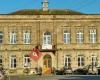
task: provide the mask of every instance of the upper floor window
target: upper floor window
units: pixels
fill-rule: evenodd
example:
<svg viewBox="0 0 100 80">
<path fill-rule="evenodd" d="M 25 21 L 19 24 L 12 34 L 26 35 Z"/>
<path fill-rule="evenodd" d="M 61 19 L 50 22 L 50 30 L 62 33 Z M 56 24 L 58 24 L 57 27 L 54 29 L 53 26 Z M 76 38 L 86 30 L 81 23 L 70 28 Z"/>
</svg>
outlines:
<svg viewBox="0 0 100 80">
<path fill-rule="evenodd" d="M 93 66 L 97 66 L 97 56 L 94 56 L 93 54 L 92 59 L 92 64 Z"/>
<path fill-rule="evenodd" d="M 78 66 L 80 67 L 84 66 L 84 56 L 80 56 L 82 55 L 78 56 Z"/>
<path fill-rule="evenodd" d="M 96 29 L 90 29 L 90 43 L 96 43 Z"/>
<path fill-rule="evenodd" d="M 51 45 L 52 44 L 51 41 L 51 33 L 49 32 L 45 32 L 43 36 L 43 44 L 47 44 Z"/>
<path fill-rule="evenodd" d="M 24 67 L 30 67 L 30 57 L 28 55 L 24 55 L 24 63 L 23 61 Z"/>
<path fill-rule="evenodd" d="M 11 32 L 10 35 L 10 43 L 12 44 L 16 44 L 17 41 L 16 36 L 16 32 Z"/>
<path fill-rule="evenodd" d="M 66 57 L 65 55 L 65 64 L 64 62 L 65 66 L 66 67 L 68 68 L 71 67 L 71 57 L 67 55 Z"/>
<path fill-rule="evenodd" d="M 4 42 L 3 41 L 3 34 L 4 33 L 0 32 L 0 43 Z"/>
<path fill-rule="evenodd" d="M 15 55 L 11 55 L 10 58 L 10 68 L 16 68 L 16 56 Z"/>
<path fill-rule="evenodd" d="M 66 44 L 70 43 L 70 33 L 66 31 L 64 31 L 64 43 Z"/>
<path fill-rule="evenodd" d="M 24 34 L 23 32 L 23 38 L 24 44 L 30 44 L 30 33 L 29 32 L 25 32 Z"/>
<path fill-rule="evenodd" d="M 77 32 L 77 43 L 83 43 L 83 32 L 79 32 L 81 31 Z"/>
</svg>

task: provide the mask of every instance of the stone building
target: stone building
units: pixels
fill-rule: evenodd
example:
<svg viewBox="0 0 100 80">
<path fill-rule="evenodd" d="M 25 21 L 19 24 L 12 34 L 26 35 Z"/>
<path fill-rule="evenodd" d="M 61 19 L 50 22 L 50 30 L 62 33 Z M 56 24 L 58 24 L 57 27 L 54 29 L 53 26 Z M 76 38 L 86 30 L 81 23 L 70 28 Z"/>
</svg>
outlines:
<svg viewBox="0 0 100 80">
<path fill-rule="evenodd" d="M 22 74 L 24 74 L 25 69 L 28 67 L 29 71 L 33 71 L 37 67 L 42 67 L 43 73 L 45 73 L 44 68 L 50 69 L 53 67 L 57 68 L 55 69 L 60 69 L 63 67 L 69 67 L 71 66 L 73 70 L 86 66 L 91 64 L 98 67 L 100 66 L 100 40 L 100 15 L 83 14 L 76 12 L 68 10 L 51 10 L 51 13 L 48 9 L 47 2 L 48 4 L 47 0 L 43 2 L 44 5 L 46 1 L 46 8 L 42 10 L 39 14 L 39 11 L 33 11 L 31 16 L 27 13 L 31 11 L 20 11 L 15 13 L 4 15 L 0 15 L 0 63 L 6 71 L 7 74 L 17 75 Z M 28 56 L 31 50 L 38 45 L 40 51 L 42 55 L 38 61 L 31 60 L 29 56 Z"/>
</svg>

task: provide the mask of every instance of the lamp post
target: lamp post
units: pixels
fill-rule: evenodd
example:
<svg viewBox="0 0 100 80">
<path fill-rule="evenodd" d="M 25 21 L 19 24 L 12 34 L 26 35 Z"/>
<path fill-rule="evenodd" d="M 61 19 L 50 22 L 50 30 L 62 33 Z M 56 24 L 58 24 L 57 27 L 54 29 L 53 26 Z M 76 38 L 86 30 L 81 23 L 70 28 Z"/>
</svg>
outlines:
<svg viewBox="0 0 100 80">
<path fill-rule="evenodd" d="M 57 71 L 58 69 L 58 49 L 57 51 Z"/>
</svg>

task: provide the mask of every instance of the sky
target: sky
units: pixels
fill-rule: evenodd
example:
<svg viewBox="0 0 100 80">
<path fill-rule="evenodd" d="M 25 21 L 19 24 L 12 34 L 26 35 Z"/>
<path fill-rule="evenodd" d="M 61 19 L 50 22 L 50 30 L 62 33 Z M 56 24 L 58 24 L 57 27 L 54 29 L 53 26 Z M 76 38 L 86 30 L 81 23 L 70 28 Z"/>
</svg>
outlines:
<svg viewBox="0 0 100 80">
<path fill-rule="evenodd" d="M 100 14 L 100 0 L 48 0 L 49 2 L 49 9 L 69 9 L 84 13 L 91 14 Z M 44 0 L 0 0 L 0 14 L 5 14 L 13 12 L 20 10 L 29 9 L 41 9 L 42 8 L 42 4 L 40 3 Z"/>
</svg>

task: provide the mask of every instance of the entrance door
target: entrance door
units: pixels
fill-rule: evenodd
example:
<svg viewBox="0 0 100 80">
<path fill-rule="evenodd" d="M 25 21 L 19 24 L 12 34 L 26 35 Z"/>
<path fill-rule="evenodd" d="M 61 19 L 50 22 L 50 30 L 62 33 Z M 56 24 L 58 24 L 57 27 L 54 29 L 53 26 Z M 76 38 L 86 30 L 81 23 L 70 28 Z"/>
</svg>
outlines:
<svg viewBox="0 0 100 80">
<path fill-rule="evenodd" d="M 45 55 L 43 59 L 44 60 L 43 65 L 43 73 L 46 74 L 50 74 L 51 72 L 52 63 L 52 59 L 50 55 Z"/>
</svg>

